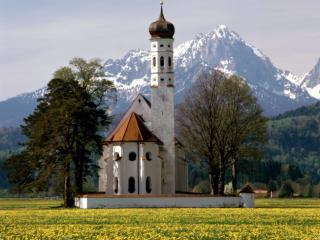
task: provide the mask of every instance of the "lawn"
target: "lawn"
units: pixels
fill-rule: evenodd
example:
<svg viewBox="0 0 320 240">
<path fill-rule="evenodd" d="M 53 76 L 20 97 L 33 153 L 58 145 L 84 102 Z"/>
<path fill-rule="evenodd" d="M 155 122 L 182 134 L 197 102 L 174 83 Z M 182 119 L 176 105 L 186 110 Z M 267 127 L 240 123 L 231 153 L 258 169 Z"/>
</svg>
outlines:
<svg viewBox="0 0 320 240">
<path fill-rule="evenodd" d="M 0 239 L 311 239 L 320 239 L 320 200 L 308 199 L 283 200 L 275 199 L 269 200 L 261 199 L 257 200 L 257 209 L 141 209 L 91 210 L 74 209 L 68 210 L 59 207 L 62 202 L 49 200 L 26 200 L 4 199 L 0 201 Z"/>
</svg>

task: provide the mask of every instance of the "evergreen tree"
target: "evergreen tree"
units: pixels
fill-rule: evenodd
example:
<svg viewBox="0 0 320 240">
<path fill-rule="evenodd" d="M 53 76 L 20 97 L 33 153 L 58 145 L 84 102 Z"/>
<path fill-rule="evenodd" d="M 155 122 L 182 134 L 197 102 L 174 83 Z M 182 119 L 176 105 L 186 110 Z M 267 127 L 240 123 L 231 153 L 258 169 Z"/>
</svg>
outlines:
<svg viewBox="0 0 320 240">
<path fill-rule="evenodd" d="M 293 197 L 294 190 L 293 189 L 290 182 L 289 181 L 285 181 L 287 182 L 284 182 L 280 189 L 278 196 L 278 197 L 283 198 L 289 198 Z"/>
<path fill-rule="evenodd" d="M 39 103 L 33 114 L 25 119 L 25 123 L 22 128 L 27 140 L 24 146 L 24 150 L 21 154 L 11 157 L 6 161 L 10 182 L 16 185 L 18 190 L 48 191 L 49 187 L 57 184 L 63 187 L 64 204 L 67 208 L 73 206 L 75 194 L 82 192 L 82 188 L 83 182 L 91 171 L 95 166 L 91 158 L 93 154 L 101 154 L 102 150 L 102 138 L 99 132 L 103 128 L 107 128 L 111 120 L 104 109 L 101 107 L 102 101 L 102 92 L 91 91 L 93 87 L 88 88 L 75 78 L 75 73 L 72 73 L 66 68 L 59 70 L 60 75 L 66 79 L 54 79 L 49 82 L 47 92 L 43 98 L 39 99 Z M 104 88 L 105 91 L 114 91 L 112 83 L 108 82 L 108 88 Z M 27 169 L 25 173 L 19 176 L 18 169 Z M 63 75 L 60 73 L 68 73 Z"/>
</svg>

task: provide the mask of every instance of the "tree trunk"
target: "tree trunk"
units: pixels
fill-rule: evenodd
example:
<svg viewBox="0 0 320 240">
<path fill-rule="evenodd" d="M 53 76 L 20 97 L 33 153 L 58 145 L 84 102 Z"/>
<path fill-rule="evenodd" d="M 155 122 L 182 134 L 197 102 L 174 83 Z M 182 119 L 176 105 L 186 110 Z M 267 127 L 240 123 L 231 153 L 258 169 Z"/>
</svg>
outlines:
<svg viewBox="0 0 320 240">
<path fill-rule="evenodd" d="M 211 189 L 212 190 L 211 194 L 216 196 L 217 194 L 218 196 L 218 192 L 219 176 L 219 167 L 217 166 L 213 167 L 212 166 L 212 170 L 211 168 L 209 174 Z"/>
<path fill-rule="evenodd" d="M 233 193 L 236 194 L 237 192 L 237 163 L 235 159 L 232 164 L 232 183 Z"/>
<path fill-rule="evenodd" d="M 65 176 L 64 187 L 64 206 L 68 208 L 73 207 L 74 205 L 73 192 L 72 194 L 71 181 L 70 176 Z"/>
<path fill-rule="evenodd" d="M 76 144 L 76 148 L 75 165 L 75 179 L 76 183 L 75 184 L 76 188 L 75 190 L 77 194 L 79 194 L 83 193 L 83 166 L 84 162 L 83 157 L 84 159 L 83 147 L 81 143 L 77 142 Z"/>
<path fill-rule="evenodd" d="M 217 170 L 214 172 L 213 177 L 214 186 L 213 191 L 214 195 L 218 195 L 219 193 L 218 188 L 219 190 L 219 184 L 218 186 L 219 182 L 219 171 L 217 167 Z"/>
<path fill-rule="evenodd" d="M 66 162 L 65 167 L 64 188 L 64 206 L 68 208 L 73 207 L 74 205 L 74 198 L 71 184 L 70 171 L 70 164 L 67 160 Z"/>
<path fill-rule="evenodd" d="M 220 165 L 219 166 L 219 177 L 218 184 L 219 182 L 218 187 L 218 194 L 219 196 L 223 196 L 224 195 L 225 179 L 225 166 L 224 161 L 221 161 Z"/>
</svg>

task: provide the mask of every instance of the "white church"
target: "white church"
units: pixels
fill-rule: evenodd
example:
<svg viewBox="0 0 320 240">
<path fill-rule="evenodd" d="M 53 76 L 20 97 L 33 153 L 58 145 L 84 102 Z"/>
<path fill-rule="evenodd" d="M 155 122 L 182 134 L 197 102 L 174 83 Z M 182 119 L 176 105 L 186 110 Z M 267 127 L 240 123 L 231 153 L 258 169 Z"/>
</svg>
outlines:
<svg viewBox="0 0 320 240">
<path fill-rule="evenodd" d="M 103 144 L 103 154 L 99 161 L 99 194 L 90 194 L 80 195 L 75 198 L 75 206 L 85 209 L 92 208 L 147 208 L 198 207 L 202 208 L 217 207 L 254 207 L 254 193 L 242 192 L 239 197 L 215 197 L 203 194 L 188 194 L 188 166 L 182 146 L 175 136 L 174 101 L 174 91 L 173 38 L 175 31 L 174 25 L 166 20 L 163 13 L 163 4 L 161 4 L 161 10 L 159 19 L 150 25 L 149 30 L 151 37 L 151 77 L 150 81 L 151 91 L 151 102 L 141 94 L 138 95 L 113 131 L 108 135 Z"/>
<path fill-rule="evenodd" d="M 174 79 L 173 48 L 175 28 L 173 24 L 167 21 L 164 17 L 162 3 L 161 5 L 161 11 L 159 19 L 151 24 L 149 30 L 151 37 L 151 77 L 150 81 L 151 91 L 151 102 L 141 94 L 137 96 L 115 129 L 109 135 L 104 142 L 104 148 L 103 155 L 99 163 L 100 167 L 99 178 L 99 192 L 118 195 L 129 194 L 174 194 L 178 192 L 188 192 L 188 165 L 180 143 L 175 137 L 174 102 Z"/>
</svg>

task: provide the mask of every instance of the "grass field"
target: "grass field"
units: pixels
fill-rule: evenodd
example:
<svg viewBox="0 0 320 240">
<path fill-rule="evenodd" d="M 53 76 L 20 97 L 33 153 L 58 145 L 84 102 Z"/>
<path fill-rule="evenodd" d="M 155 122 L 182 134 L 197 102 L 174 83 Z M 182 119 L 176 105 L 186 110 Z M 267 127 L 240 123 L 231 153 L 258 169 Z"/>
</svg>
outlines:
<svg viewBox="0 0 320 240">
<path fill-rule="evenodd" d="M 320 199 L 297 199 L 291 200 L 267 199 L 257 199 L 257 209 L 127 209 L 105 210 L 89 210 L 75 209 L 67 210 L 60 207 L 62 202 L 47 200 L 28 200 L 0 199 L 0 239 L 311 239 L 320 239 Z"/>
</svg>

